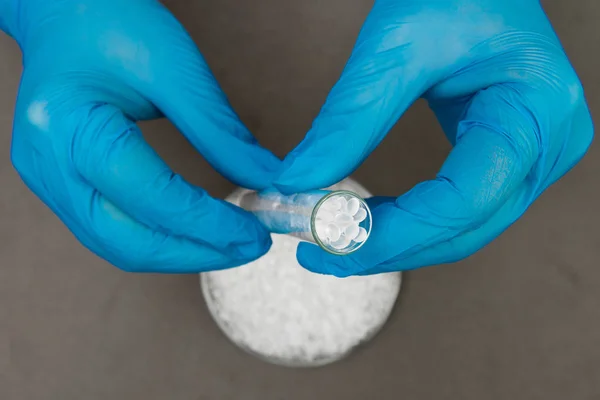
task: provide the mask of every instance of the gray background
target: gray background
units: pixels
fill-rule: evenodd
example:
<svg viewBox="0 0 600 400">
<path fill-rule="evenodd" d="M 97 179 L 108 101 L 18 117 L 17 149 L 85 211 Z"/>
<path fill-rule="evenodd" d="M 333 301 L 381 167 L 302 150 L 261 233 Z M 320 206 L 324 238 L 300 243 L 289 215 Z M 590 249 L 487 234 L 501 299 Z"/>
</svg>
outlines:
<svg viewBox="0 0 600 400">
<path fill-rule="evenodd" d="M 405 274 L 405 287 L 390 323 L 373 343 L 341 363 L 315 370 L 288 370 L 264 364 L 237 350 L 223 337 L 207 313 L 199 291 L 197 276 L 132 275 L 120 272 L 85 251 L 51 213 L 23 186 L 9 162 L 10 129 L 20 70 L 19 48 L 5 36 L 0 35 L 0 366 L 0 399 L 17 400 L 40 399 L 219 399 L 480 399 L 600 399 L 600 224 L 599 151 L 596 145 L 577 168 L 545 193 L 520 221 L 482 252 L 456 265 L 430 268 Z M 166 3 L 192 33 L 240 116 L 265 145 L 282 156 L 300 140 L 340 72 L 371 2 L 360 0 L 250 1 L 222 0 L 170 1 Z M 419 102 L 406 114 L 385 141 L 354 176 L 376 194 L 398 194 L 434 174 L 449 148 L 429 109 Z M 599 0 L 559 1 L 544 1 L 548 13 L 583 82 L 592 112 L 597 118 L 600 104 L 599 24 L 600 4 Z M 167 121 L 156 121 L 142 125 L 149 139 L 176 170 L 217 196 L 224 196 L 233 188 L 197 155 Z"/>
</svg>

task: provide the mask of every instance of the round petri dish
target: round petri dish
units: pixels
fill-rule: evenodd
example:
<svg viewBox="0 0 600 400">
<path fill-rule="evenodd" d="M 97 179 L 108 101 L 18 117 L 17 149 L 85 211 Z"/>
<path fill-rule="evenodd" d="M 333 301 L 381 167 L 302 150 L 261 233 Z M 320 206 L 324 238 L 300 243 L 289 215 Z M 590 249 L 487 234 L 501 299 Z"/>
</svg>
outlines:
<svg viewBox="0 0 600 400">
<path fill-rule="evenodd" d="M 258 260 L 237 268 L 200 274 L 201 287 L 209 312 L 225 336 L 240 349 L 268 363 L 288 367 L 320 367 L 343 359 L 360 346 L 366 344 L 383 328 L 393 309 L 401 288 L 401 276 L 399 272 L 360 277 L 339 278 L 311 273 L 300 266 L 295 257 L 296 247 L 301 240 L 289 235 L 272 235 L 273 245 L 270 251 Z M 346 179 L 328 190 L 345 190 L 356 193 L 364 198 L 371 196 L 362 186 L 350 179 Z M 237 189 L 226 199 L 234 204 L 245 193 L 245 189 Z"/>
</svg>

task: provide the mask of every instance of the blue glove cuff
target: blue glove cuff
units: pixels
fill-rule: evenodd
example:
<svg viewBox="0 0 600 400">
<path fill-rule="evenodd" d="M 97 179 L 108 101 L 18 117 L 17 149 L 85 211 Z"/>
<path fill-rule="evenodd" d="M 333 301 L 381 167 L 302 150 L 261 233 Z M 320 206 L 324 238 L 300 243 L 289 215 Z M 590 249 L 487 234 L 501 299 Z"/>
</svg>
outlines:
<svg viewBox="0 0 600 400">
<path fill-rule="evenodd" d="M 4 31 L 9 35 L 14 38 L 17 32 L 17 20 L 18 0 L 0 0 L 0 30 Z"/>
</svg>

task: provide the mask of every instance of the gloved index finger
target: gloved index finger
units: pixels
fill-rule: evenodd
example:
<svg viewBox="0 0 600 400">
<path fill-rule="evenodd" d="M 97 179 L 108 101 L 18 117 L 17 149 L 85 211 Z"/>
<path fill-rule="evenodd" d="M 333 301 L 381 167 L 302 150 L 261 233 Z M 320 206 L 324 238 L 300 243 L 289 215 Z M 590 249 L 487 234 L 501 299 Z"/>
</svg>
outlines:
<svg viewBox="0 0 600 400">
<path fill-rule="evenodd" d="M 428 87 L 434 78 L 420 47 L 411 42 L 414 38 L 402 30 L 398 22 L 382 18 L 381 11 L 376 7 L 367 20 L 342 75 L 329 94 L 323 107 L 303 141 L 285 158 L 281 171 L 273 184 L 282 192 L 291 193 L 329 186 L 340 181 L 352 173 L 378 145 L 404 112 Z"/>
<path fill-rule="evenodd" d="M 89 184 L 98 190 L 118 207 L 140 222 L 153 229 L 175 236 L 184 237 L 227 253 L 245 258 L 261 255 L 270 245 L 269 234 L 252 215 L 223 201 L 212 198 L 202 189 L 189 184 L 180 176 L 173 173 L 170 169 L 144 140 L 137 126 L 118 110 L 110 105 L 93 106 L 86 112 L 82 110 L 75 130 L 71 156 L 78 171 Z"/>
<path fill-rule="evenodd" d="M 270 186 L 274 175 L 280 167 L 281 160 L 259 144 L 232 109 L 224 93 L 216 81 L 205 60 L 194 43 L 185 30 L 172 14 L 158 2 L 150 2 L 143 24 L 137 25 L 135 35 L 143 38 L 148 59 L 140 60 L 142 73 L 133 75 L 125 74 L 129 83 L 157 106 L 216 170 L 238 185 L 253 189 L 261 189 Z M 146 75 L 151 75 L 152 79 L 148 79 Z"/>
</svg>

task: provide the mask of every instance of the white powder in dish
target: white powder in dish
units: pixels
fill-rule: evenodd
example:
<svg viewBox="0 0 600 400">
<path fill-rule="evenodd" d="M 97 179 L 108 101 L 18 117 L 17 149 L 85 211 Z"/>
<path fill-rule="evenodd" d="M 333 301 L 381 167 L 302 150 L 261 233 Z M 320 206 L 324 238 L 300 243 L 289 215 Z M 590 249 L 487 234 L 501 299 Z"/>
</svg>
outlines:
<svg viewBox="0 0 600 400">
<path fill-rule="evenodd" d="M 352 277 L 343 279 L 311 273 L 300 266 L 295 257 L 296 248 L 300 240 L 292 236 L 273 234 L 273 247 L 265 256 L 244 266 L 228 270 L 208 272 L 201 275 L 202 287 L 210 312 L 219 326 L 230 340 L 243 349 L 273 363 L 290 366 L 319 366 L 341 359 L 358 345 L 370 339 L 383 325 L 389 316 L 400 290 L 401 273 L 384 274 L 362 277 Z M 333 188 L 354 191 L 365 197 L 369 194 L 354 182 L 347 180 Z M 228 199 L 234 203 L 240 192 Z"/>
</svg>

